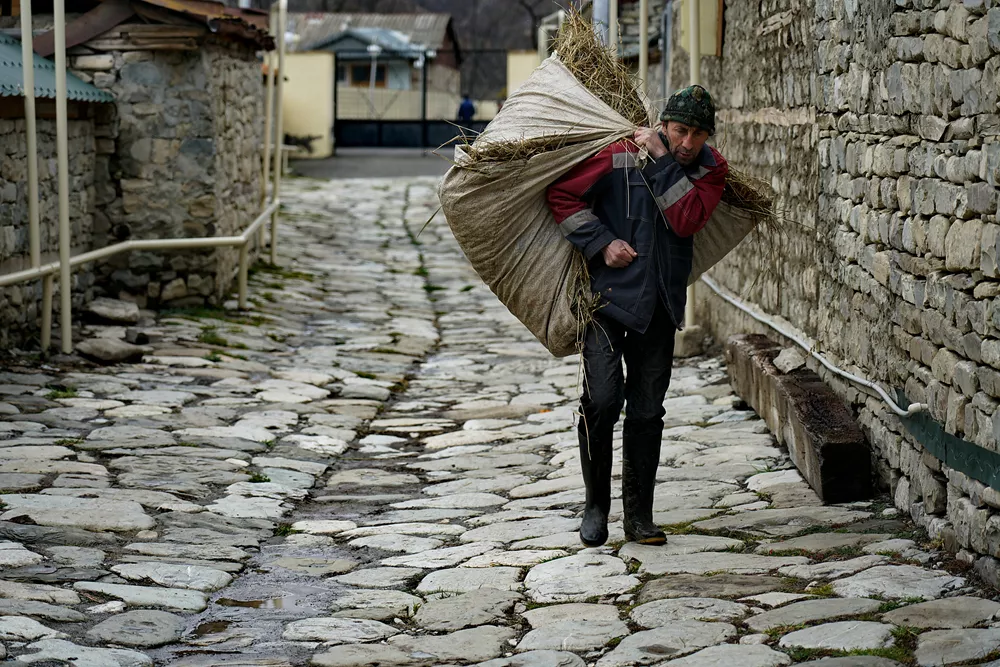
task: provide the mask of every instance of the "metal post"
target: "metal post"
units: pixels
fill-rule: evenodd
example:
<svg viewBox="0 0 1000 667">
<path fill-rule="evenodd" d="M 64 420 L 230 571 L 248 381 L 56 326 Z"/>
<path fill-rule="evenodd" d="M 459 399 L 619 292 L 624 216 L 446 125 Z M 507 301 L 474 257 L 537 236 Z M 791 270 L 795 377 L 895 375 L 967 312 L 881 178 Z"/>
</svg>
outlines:
<svg viewBox="0 0 1000 667">
<path fill-rule="evenodd" d="M 689 43 L 690 85 L 700 84 L 700 63 L 701 59 L 700 48 L 700 15 L 699 0 L 689 0 Z M 685 327 L 694 327 L 696 323 L 695 304 L 695 288 L 693 284 L 687 287 L 687 299 L 685 311 Z"/>
<path fill-rule="evenodd" d="M 68 141 L 66 60 L 65 13 L 64 0 L 54 0 L 54 27 L 55 49 L 57 152 L 59 229 L 60 283 L 60 322 L 63 354 L 72 353 L 72 305 L 70 255 L 71 247 L 69 213 Z"/>
<path fill-rule="evenodd" d="M 700 50 L 700 11 L 699 0 L 689 0 L 689 58 L 690 85 L 695 85 L 700 84 L 700 63 L 701 59 Z"/>
<path fill-rule="evenodd" d="M 32 15 L 31 0 L 21 0 L 21 24 L 24 109 L 26 124 L 28 188 L 29 238 L 31 266 L 36 267 L 40 265 L 40 243 L 38 197 L 38 174 L 35 93 L 33 62 L 34 57 L 33 50 Z"/>
<path fill-rule="evenodd" d="M 639 75 L 641 90 L 643 94 L 648 94 L 648 63 L 649 59 L 648 48 L 649 37 L 648 14 L 648 0 L 640 0 L 639 5 Z"/>
<path fill-rule="evenodd" d="M 28 212 L 30 261 L 33 268 L 40 266 L 40 230 L 39 226 L 37 134 L 33 59 L 33 27 L 31 0 L 23 0 L 21 4 L 22 69 L 23 77 L 24 112 L 26 123 L 26 147 L 28 190 Z M 48 282 L 49 292 L 47 306 L 43 287 L 41 347 L 43 352 L 47 352 L 51 339 L 51 278 Z"/>
<path fill-rule="evenodd" d="M 618 0 L 609 0 L 608 5 L 608 13 L 609 17 L 608 26 L 608 35 L 609 47 L 616 56 L 620 54 L 619 44 L 620 40 L 619 31 L 619 15 Z"/>
<path fill-rule="evenodd" d="M 429 59 L 425 50 L 421 57 L 423 62 L 422 75 L 421 110 L 421 146 L 422 150 L 428 148 L 427 102 L 428 90 L 428 72 L 430 65 Z"/>
<path fill-rule="evenodd" d="M 600 41 L 606 45 L 609 37 L 608 30 L 609 20 L 609 0 L 593 0 L 592 12 L 594 28 Z"/>
<path fill-rule="evenodd" d="M 548 33 L 544 23 L 539 26 L 537 34 L 538 50 L 538 57 L 540 63 L 548 57 Z"/>
<path fill-rule="evenodd" d="M 239 253 L 238 293 L 239 305 L 239 309 L 243 310 L 247 310 L 248 274 L 249 241 L 240 246 Z"/>
<path fill-rule="evenodd" d="M 264 61 L 268 69 L 266 89 L 265 108 L 264 142 L 262 162 L 261 197 L 261 208 L 265 207 L 267 200 L 267 191 L 270 166 L 271 150 L 272 146 L 274 85 L 274 64 L 271 52 L 267 51 L 264 55 Z M 275 34 L 276 17 L 272 7 L 269 19 L 269 30 L 271 34 Z M 260 240 L 262 245 L 264 240 L 262 227 Z"/>
<path fill-rule="evenodd" d="M 283 93 L 285 73 L 285 37 L 287 29 L 287 0 L 279 0 L 278 15 L 278 63 L 277 70 L 278 74 L 275 98 L 275 149 L 274 170 L 272 186 L 272 201 L 278 201 L 282 174 L 283 116 Z M 279 215 L 276 209 L 271 219 L 270 260 L 271 264 L 277 264 L 277 250 Z"/>
<path fill-rule="evenodd" d="M 43 289 L 41 335 L 41 349 L 47 352 L 51 345 L 52 309 L 54 278 L 51 274 L 43 277 Z"/>
</svg>

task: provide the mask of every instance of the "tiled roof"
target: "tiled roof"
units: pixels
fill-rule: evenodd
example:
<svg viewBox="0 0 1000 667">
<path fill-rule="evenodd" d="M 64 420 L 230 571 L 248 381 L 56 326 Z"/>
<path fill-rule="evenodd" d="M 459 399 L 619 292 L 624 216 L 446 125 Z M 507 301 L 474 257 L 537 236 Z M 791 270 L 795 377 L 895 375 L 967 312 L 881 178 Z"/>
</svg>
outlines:
<svg viewBox="0 0 1000 667">
<path fill-rule="evenodd" d="M 0 33 L 0 97 L 19 97 L 24 95 L 21 41 L 13 37 Z M 54 63 L 33 53 L 34 67 L 34 85 L 36 97 L 54 99 L 56 95 L 55 75 L 56 71 Z M 67 99 L 76 101 L 93 102 L 113 102 L 115 97 L 83 81 L 71 73 L 67 71 Z"/>
</svg>

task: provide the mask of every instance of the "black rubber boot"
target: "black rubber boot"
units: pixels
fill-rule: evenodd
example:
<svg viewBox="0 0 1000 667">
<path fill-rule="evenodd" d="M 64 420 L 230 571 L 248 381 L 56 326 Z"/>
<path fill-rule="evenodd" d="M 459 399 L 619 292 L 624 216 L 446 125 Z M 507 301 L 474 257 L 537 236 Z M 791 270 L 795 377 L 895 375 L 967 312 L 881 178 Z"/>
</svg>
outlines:
<svg viewBox="0 0 1000 667">
<path fill-rule="evenodd" d="M 607 526 L 611 500 L 611 480 L 612 452 L 610 437 L 606 446 L 591 440 L 588 453 L 588 438 L 582 429 L 580 435 L 580 456 L 584 482 L 586 487 L 586 504 L 579 533 L 581 541 L 585 546 L 594 547 L 603 545 L 608 540 L 608 530 Z"/>
<path fill-rule="evenodd" d="M 658 420 L 657 424 L 630 425 L 626 419 L 623 435 L 623 462 L 622 485 L 624 517 L 623 518 L 624 530 L 627 540 L 648 545 L 657 545 L 666 543 L 666 535 L 653 521 L 653 497 L 660 452 L 660 442 L 662 435 L 662 422 Z"/>
</svg>

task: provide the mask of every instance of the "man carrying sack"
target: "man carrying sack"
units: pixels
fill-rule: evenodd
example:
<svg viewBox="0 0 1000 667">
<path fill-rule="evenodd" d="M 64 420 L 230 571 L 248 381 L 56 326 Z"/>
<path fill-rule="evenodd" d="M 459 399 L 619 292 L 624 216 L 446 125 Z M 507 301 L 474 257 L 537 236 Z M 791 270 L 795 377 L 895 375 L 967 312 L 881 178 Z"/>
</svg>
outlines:
<svg viewBox="0 0 1000 667">
<path fill-rule="evenodd" d="M 622 494 L 624 509 L 624 530 L 628 540 L 644 544 L 664 544 L 666 536 L 653 521 L 653 496 L 665 413 L 663 403 L 671 375 L 675 332 L 683 325 L 687 285 L 692 266 L 693 235 L 704 227 L 722 197 L 729 166 L 719 152 L 705 143 L 716 127 L 714 105 L 706 89 L 692 85 L 671 95 L 661 116 L 659 129 L 639 128 L 631 140 L 619 141 L 578 165 L 548 188 L 547 202 L 563 234 L 585 256 L 598 306 L 586 331 L 583 348 L 584 382 L 579 437 L 582 468 L 586 489 L 586 504 L 580 531 L 581 542 L 590 547 L 603 545 L 608 537 L 607 521 L 610 509 L 613 430 L 624 405 Z M 648 162 L 641 168 L 636 164 L 641 148 L 648 152 Z M 629 372 L 626 380 L 622 366 L 623 356 Z"/>
</svg>

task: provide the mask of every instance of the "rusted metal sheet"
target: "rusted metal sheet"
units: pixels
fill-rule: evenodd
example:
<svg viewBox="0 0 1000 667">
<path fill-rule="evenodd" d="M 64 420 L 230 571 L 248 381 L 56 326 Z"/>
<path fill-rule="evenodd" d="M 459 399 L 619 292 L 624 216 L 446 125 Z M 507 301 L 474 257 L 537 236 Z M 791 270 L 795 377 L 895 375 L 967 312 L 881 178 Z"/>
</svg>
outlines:
<svg viewBox="0 0 1000 667">
<path fill-rule="evenodd" d="M 192 26 L 200 26 L 210 32 L 238 41 L 249 42 L 260 50 L 272 50 L 275 46 L 273 37 L 266 30 L 267 17 L 259 12 L 226 7 L 223 3 L 209 0 L 103 0 L 98 6 L 66 25 L 67 48 L 93 41 L 101 48 L 118 44 L 115 38 L 101 39 L 105 34 L 137 14 L 157 24 Z M 198 48 L 191 35 L 186 35 L 178 41 L 158 39 L 147 39 L 145 45 L 135 32 L 131 32 L 122 49 L 175 49 L 190 50 Z M 42 56 L 48 56 L 55 52 L 54 33 L 50 31 L 35 38 L 34 51 Z"/>
<path fill-rule="evenodd" d="M 67 49 L 80 44 L 101 35 L 132 17 L 135 13 L 128 0 L 104 0 L 98 6 L 67 24 L 66 31 Z M 54 31 L 48 31 L 34 39 L 33 45 L 35 53 L 44 57 L 52 55 L 55 51 Z"/>
</svg>

